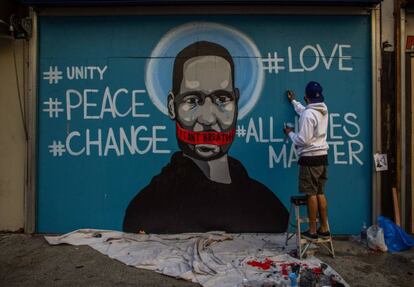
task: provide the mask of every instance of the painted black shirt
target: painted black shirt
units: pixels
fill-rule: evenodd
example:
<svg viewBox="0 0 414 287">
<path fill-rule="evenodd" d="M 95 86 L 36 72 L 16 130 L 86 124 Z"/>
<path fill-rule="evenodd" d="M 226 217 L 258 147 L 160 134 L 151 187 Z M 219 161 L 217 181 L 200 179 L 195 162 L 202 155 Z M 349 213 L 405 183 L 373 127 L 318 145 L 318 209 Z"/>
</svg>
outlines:
<svg viewBox="0 0 414 287">
<path fill-rule="evenodd" d="M 150 233 L 169 233 L 202 232 L 217 230 L 234 233 L 249 232 L 259 232 L 278 233 L 286 231 L 288 216 L 287 210 L 274 193 L 261 183 L 249 177 L 247 172 L 240 162 L 228 156 L 229 167 L 232 184 L 219 183 L 209 180 L 192 160 L 184 156 L 182 152 L 177 152 L 171 157 L 171 162 L 164 167 L 160 174 L 156 175 L 146 187 L 134 197 L 127 208 L 122 229 L 126 232 L 136 233 L 140 230 Z"/>
</svg>

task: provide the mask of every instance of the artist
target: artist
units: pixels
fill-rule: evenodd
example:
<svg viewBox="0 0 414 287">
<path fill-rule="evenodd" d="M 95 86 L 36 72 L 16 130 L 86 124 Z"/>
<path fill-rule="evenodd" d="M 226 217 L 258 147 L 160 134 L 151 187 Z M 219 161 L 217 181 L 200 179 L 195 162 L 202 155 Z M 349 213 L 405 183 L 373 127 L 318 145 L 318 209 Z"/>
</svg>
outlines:
<svg viewBox="0 0 414 287">
<path fill-rule="evenodd" d="M 148 186 L 138 193 L 130 203 L 126 211 L 123 227 L 124 231 L 136 233 L 140 230 L 150 233 L 168 233 L 201 232 L 220 230 L 237 233 L 242 232 L 286 232 L 288 213 L 284 206 L 271 190 L 257 181 L 250 178 L 246 170 L 240 162 L 227 154 L 234 139 L 238 110 L 239 91 L 234 86 L 234 62 L 228 51 L 222 46 L 208 42 L 196 42 L 186 47 L 176 56 L 173 69 L 172 90 L 168 97 L 169 118 L 176 121 L 176 129 L 177 141 L 181 151 L 173 154 L 170 163 L 163 168 L 160 174 L 154 177 Z"/>
<path fill-rule="evenodd" d="M 300 102 L 295 100 L 293 92 L 287 91 L 288 100 L 292 103 L 295 110 L 299 116 L 299 132 L 295 133 L 292 128 L 286 127 L 284 129 L 285 134 L 289 136 L 296 148 L 299 156 L 299 191 L 307 194 L 307 202 L 309 221 L 309 230 L 302 233 L 302 237 L 307 239 L 314 240 L 320 237 L 330 237 L 330 233 L 327 221 L 327 201 L 324 192 L 327 176 L 328 156 L 327 158 L 328 145 L 326 141 L 327 137 L 328 117 L 328 109 L 324 102 L 323 89 L 319 83 L 311 81 L 306 86 L 304 99 L 307 104 L 305 108 Z M 321 221 L 321 227 L 317 229 L 316 221 L 318 210 Z"/>
</svg>

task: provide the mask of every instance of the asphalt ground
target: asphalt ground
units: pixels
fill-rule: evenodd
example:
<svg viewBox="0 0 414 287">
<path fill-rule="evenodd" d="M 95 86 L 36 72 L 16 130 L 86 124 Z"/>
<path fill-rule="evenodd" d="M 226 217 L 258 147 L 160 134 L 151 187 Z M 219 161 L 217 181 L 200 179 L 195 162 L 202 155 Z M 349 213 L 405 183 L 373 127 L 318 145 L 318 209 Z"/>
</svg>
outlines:
<svg viewBox="0 0 414 287">
<path fill-rule="evenodd" d="M 0 286 L 115 286 L 170 287 L 201 286 L 196 284 L 179 279 L 173 278 L 151 271 L 134 268 L 107 257 L 87 246 L 72 246 L 66 245 L 50 246 L 41 235 L 16 234 L 12 233 L 2 233 L 0 237 Z M 393 286 L 410 287 L 414 286 L 414 250 L 391 254 L 371 251 L 355 242 L 342 239 L 335 239 L 336 259 L 331 258 L 323 249 L 314 254 L 319 258 L 332 266 L 352 287 L 378 287 Z"/>
</svg>

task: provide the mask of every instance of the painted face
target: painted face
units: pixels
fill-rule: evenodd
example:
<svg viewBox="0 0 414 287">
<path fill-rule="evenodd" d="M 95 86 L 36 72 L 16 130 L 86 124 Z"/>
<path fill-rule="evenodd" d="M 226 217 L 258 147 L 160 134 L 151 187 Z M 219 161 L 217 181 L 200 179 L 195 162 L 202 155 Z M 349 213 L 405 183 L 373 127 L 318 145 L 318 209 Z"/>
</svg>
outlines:
<svg viewBox="0 0 414 287">
<path fill-rule="evenodd" d="M 183 129 L 195 132 L 208 132 L 212 131 L 225 133 L 233 130 L 236 122 L 238 109 L 237 105 L 238 97 L 237 90 L 233 90 L 233 81 L 231 71 L 231 67 L 228 61 L 221 57 L 215 56 L 200 56 L 189 59 L 184 63 L 183 72 L 183 77 L 180 88 L 180 93 L 175 95 L 174 104 L 177 122 Z M 227 142 L 223 144 L 201 143 L 191 144 L 178 141 L 181 148 L 187 153 L 201 159 L 211 159 L 219 157 L 227 152 L 232 142 Z M 214 136 L 215 133 L 210 133 Z"/>
</svg>

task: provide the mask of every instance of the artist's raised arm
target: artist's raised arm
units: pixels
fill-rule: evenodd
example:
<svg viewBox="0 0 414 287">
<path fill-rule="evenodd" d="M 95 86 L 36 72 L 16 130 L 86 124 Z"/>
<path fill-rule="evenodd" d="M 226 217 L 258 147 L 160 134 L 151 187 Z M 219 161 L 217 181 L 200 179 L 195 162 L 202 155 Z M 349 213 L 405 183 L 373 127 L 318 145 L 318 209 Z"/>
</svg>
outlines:
<svg viewBox="0 0 414 287">
<path fill-rule="evenodd" d="M 304 110 L 305 112 L 306 107 L 301 104 L 300 102 L 293 99 L 291 102 L 294 108 L 296 113 L 297 113 L 300 117 L 303 112 Z"/>
<path fill-rule="evenodd" d="M 300 102 L 295 100 L 295 95 L 293 91 L 291 90 L 287 90 L 286 93 L 286 95 L 288 99 L 292 104 L 297 114 L 300 116 L 306 108 Z"/>
</svg>

